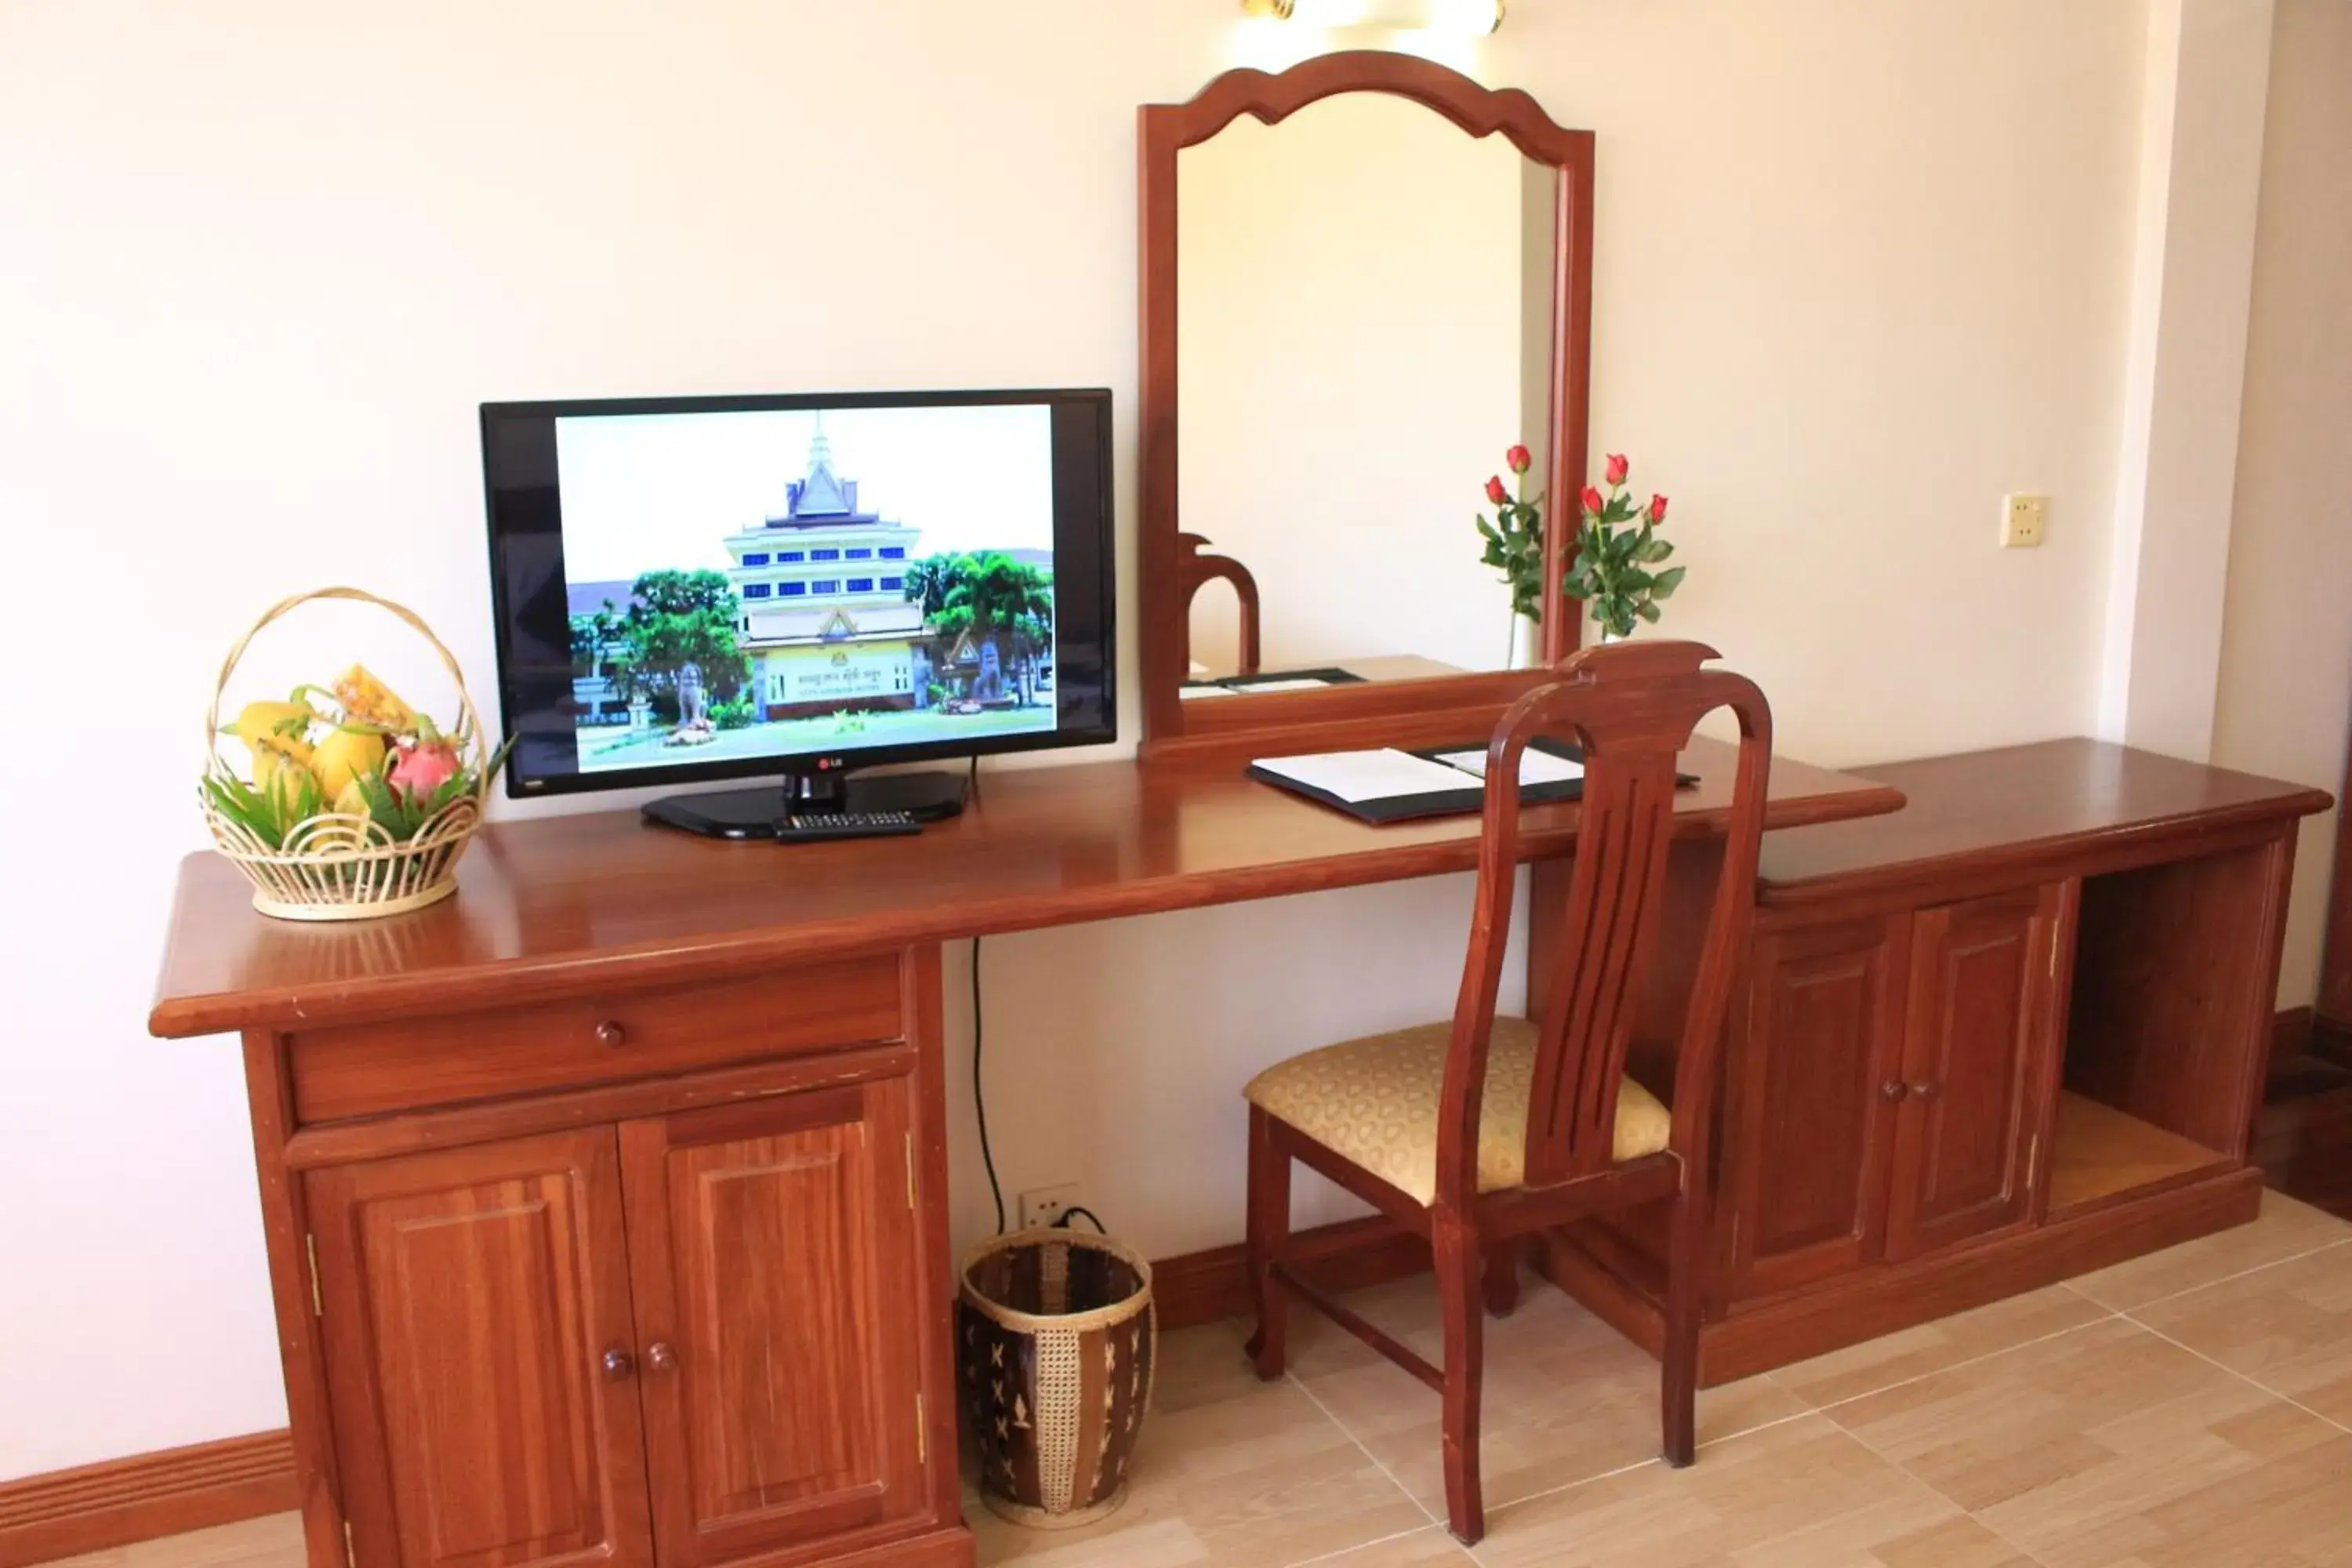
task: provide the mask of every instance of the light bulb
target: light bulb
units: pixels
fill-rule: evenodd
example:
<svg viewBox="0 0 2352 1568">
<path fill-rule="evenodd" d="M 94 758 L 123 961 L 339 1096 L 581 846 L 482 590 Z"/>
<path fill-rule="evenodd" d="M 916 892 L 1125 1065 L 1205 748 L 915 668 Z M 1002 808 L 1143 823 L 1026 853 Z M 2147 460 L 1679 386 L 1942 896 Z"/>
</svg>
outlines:
<svg viewBox="0 0 2352 1568">
<path fill-rule="evenodd" d="M 1399 29 L 1475 36 L 1492 33 L 1499 26 L 1505 11 L 1505 0 L 1242 0 L 1244 13 L 1255 17 L 1274 17 L 1329 28 L 1371 26 Z"/>
</svg>

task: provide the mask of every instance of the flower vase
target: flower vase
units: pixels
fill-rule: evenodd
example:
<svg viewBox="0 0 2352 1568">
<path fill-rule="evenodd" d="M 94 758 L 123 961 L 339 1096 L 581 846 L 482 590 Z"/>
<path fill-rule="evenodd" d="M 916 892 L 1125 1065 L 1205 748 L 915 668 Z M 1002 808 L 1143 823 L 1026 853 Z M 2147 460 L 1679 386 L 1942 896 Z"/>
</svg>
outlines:
<svg viewBox="0 0 2352 1568">
<path fill-rule="evenodd" d="M 1505 668 L 1513 670 L 1538 668 L 1541 662 L 1539 625 L 1534 618 L 1514 614 L 1508 662 Z"/>
</svg>

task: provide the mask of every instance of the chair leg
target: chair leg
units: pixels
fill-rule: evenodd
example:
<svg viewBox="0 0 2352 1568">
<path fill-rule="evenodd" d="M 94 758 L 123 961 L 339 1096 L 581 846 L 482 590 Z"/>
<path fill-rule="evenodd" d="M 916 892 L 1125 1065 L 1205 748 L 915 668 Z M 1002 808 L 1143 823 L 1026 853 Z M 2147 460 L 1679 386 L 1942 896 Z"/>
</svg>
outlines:
<svg viewBox="0 0 2352 1568">
<path fill-rule="evenodd" d="M 1255 1104 L 1251 1107 L 1247 1163 L 1246 1264 L 1257 1313 L 1257 1328 L 1246 1349 L 1260 1379 L 1270 1381 L 1282 1377 L 1286 1361 L 1287 1290 L 1274 1276 L 1273 1266 L 1281 1254 L 1289 1231 L 1291 1160 L 1274 1142 L 1274 1119 Z"/>
<path fill-rule="evenodd" d="M 1472 1545 L 1483 1537 L 1485 1524 L 1480 1465 L 1480 1411 L 1483 1374 L 1483 1289 L 1486 1258 L 1470 1226 L 1457 1216 L 1439 1215 L 1433 1227 L 1433 1255 L 1440 1298 L 1444 1336 L 1443 1456 L 1450 1528 L 1457 1541 Z"/>
<path fill-rule="evenodd" d="M 1695 1459 L 1696 1419 L 1706 1221 L 1705 1206 L 1687 1193 L 1675 1202 L 1661 1373 L 1663 1457 L 1671 1468 L 1687 1467 Z"/>
<path fill-rule="evenodd" d="M 1515 1237 L 1508 1240 L 1489 1244 L 1486 1253 L 1484 1291 L 1486 1310 L 1496 1319 L 1509 1318 L 1515 1311 L 1520 1300 L 1519 1260 L 1521 1249 L 1519 1240 Z"/>
</svg>

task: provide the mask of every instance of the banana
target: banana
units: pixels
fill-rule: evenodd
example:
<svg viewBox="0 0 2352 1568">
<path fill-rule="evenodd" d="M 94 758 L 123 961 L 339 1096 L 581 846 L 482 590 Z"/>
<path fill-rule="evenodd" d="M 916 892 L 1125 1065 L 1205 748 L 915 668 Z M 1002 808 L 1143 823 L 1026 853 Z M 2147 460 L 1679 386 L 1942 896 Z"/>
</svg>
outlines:
<svg viewBox="0 0 2352 1568">
<path fill-rule="evenodd" d="M 302 757 L 308 756 L 307 731 L 317 715 L 308 704 L 297 701 L 257 701 L 247 704 L 227 730 L 247 745 L 258 762 L 265 750 Z"/>
<path fill-rule="evenodd" d="M 307 773 L 313 749 L 307 742 L 287 741 L 272 743 L 267 742 L 255 746 L 252 770 L 254 785 L 258 792 L 268 795 L 277 784 L 291 783 L 296 776 Z"/>
</svg>

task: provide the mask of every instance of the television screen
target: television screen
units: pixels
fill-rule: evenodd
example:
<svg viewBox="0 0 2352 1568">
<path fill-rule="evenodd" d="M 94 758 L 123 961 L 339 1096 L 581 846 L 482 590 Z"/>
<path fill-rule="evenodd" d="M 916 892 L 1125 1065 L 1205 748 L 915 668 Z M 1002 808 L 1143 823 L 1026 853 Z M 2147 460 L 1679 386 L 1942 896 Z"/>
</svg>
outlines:
<svg viewBox="0 0 2352 1568">
<path fill-rule="evenodd" d="M 484 414 L 508 732 L 519 738 L 509 785 L 516 793 L 606 787 L 660 779 L 750 776 L 825 757 L 864 763 L 1097 742 L 1111 737 L 1107 395 L 1035 393 L 485 405 Z"/>
</svg>

